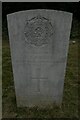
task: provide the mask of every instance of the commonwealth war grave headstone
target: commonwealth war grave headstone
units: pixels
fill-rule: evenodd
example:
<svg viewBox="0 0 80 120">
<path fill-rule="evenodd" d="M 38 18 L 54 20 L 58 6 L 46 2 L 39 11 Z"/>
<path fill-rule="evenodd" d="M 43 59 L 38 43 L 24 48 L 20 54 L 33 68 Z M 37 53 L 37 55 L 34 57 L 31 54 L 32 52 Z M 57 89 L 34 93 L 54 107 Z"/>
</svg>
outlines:
<svg viewBox="0 0 80 120">
<path fill-rule="evenodd" d="M 68 50 L 70 33 L 71 27 L 72 17 L 72 13 L 65 12 L 63 11 L 40 9 L 35 9 L 37 10 L 31 10 L 21 11 L 10 14 L 7 15 L 8 26 L 9 36 L 10 45 L 12 62 L 13 71 L 15 88 L 16 93 L 17 105 L 19 107 L 24 107 L 29 106 L 40 105 L 44 106 L 56 102 L 57 104 L 61 104 L 62 100 L 63 92 L 64 80 L 66 68 Z"/>
</svg>

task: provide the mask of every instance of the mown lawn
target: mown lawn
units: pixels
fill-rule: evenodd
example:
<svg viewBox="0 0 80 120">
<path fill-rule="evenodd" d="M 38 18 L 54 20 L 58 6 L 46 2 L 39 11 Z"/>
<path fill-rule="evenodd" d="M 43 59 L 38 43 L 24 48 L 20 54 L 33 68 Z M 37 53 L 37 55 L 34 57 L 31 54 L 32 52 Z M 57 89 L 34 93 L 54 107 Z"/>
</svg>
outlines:
<svg viewBox="0 0 80 120">
<path fill-rule="evenodd" d="M 17 108 L 16 101 L 14 85 L 12 70 L 11 59 L 10 53 L 10 49 L 8 40 L 4 40 L 3 38 L 3 46 L 2 59 L 3 57 L 2 64 L 2 77 L 3 87 L 2 91 L 3 95 L 2 98 L 3 96 L 3 118 L 65 118 L 72 117 L 70 118 L 77 117 L 78 119 L 78 50 L 78 39 L 72 39 L 77 41 L 76 42 L 74 45 L 72 42 L 70 42 L 69 49 L 68 60 L 66 72 L 64 87 L 63 101 L 61 106 L 57 106 L 53 104 L 52 106 L 46 106 L 46 108 L 39 108 L 36 106 L 32 108 Z"/>
</svg>

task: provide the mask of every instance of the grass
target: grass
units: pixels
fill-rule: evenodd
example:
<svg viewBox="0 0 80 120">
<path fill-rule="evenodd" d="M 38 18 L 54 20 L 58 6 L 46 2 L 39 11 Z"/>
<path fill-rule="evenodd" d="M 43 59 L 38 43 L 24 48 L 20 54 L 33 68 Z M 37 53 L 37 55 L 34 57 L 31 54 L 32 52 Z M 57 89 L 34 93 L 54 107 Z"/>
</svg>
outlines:
<svg viewBox="0 0 80 120">
<path fill-rule="evenodd" d="M 2 117 L 2 46 L 1 35 L 0 38 L 0 120 Z"/>
<path fill-rule="evenodd" d="M 2 67 L 2 71 L 3 89 L 2 88 L 3 97 L 2 95 L 3 101 L 3 118 L 71 118 L 76 117 L 76 118 L 80 117 L 78 115 L 78 51 L 77 53 L 78 45 L 78 41 L 75 37 L 74 40 L 76 39 L 76 43 L 74 44 L 71 43 L 73 42 L 70 42 L 69 49 L 68 59 L 66 73 L 64 87 L 63 101 L 61 106 L 57 106 L 53 104 L 52 106 L 46 106 L 46 108 L 40 108 L 36 106 L 32 108 L 27 108 L 29 107 L 23 108 L 17 108 L 16 101 L 16 100 L 14 85 L 12 70 L 11 59 L 10 53 L 10 49 L 8 40 L 3 40 L 3 49 L 2 56 L 3 60 Z"/>
</svg>

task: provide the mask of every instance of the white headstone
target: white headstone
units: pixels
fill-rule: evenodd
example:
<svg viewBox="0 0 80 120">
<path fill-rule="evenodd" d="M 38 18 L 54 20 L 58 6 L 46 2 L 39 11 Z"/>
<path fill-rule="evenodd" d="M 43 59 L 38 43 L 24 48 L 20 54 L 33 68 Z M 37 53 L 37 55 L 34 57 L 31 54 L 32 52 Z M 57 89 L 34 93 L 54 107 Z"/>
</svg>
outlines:
<svg viewBox="0 0 80 120">
<path fill-rule="evenodd" d="M 8 23 L 9 37 L 11 53 L 12 62 L 14 79 L 17 102 L 17 105 L 20 107 L 24 106 L 24 107 L 28 106 L 41 105 L 46 105 L 51 104 L 55 102 L 60 105 L 62 101 L 63 91 L 64 81 L 66 66 L 68 49 L 70 33 L 71 28 L 72 14 L 67 12 L 52 10 L 43 10 L 45 9 L 39 10 L 29 10 L 17 12 L 8 15 L 7 17 Z"/>
</svg>

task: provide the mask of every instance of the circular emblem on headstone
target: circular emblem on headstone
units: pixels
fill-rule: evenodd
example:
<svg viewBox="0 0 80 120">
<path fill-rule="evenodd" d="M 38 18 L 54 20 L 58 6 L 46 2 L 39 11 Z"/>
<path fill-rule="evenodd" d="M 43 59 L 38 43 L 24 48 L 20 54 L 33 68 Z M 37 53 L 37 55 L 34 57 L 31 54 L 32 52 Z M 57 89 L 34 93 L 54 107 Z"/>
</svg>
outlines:
<svg viewBox="0 0 80 120">
<path fill-rule="evenodd" d="M 45 17 L 37 16 L 39 17 L 35 17 L 27 21 L 25 27 L 24 33 L 25 35 L 25 39 L 27 42 L 36 46 L 40 46 L 48 43 L 49 39 L 50 35 L 51 37 L 52 31 L 52 26 L 48 19 L 44 18 Z"/>
</svg>

